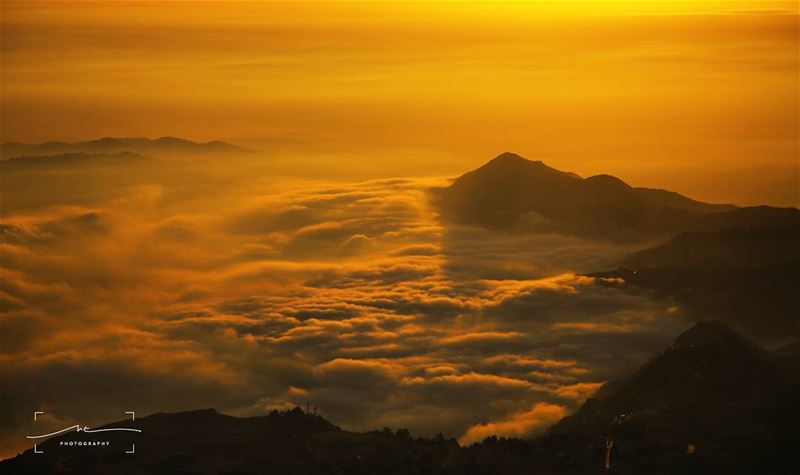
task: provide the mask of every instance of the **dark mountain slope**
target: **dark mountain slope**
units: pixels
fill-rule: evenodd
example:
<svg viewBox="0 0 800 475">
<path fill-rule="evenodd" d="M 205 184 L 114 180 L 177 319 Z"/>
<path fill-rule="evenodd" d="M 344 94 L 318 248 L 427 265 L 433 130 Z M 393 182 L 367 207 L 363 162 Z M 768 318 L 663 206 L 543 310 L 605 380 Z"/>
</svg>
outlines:
<svg viewBox="0 0 800 475">
<path fill-rule="evenodd" d="M 728 204 L 711 204 L 694 200 L 678 193 L 666 190 L 652 188 L 636 187 L 638 198 L 648 205 L 655 207 L 668 207 L 703 214 L 716 212 L 736 210 L 735 206 Z"/>
<path fill-rule="evenodd" d="M 760 228 L 781 227 L 800 226 L 800 211 L 796 208 L 779 208 L 768 206 L 751 206 L 710 214 L 697 222 L 695 229 L 710 230 L 717 230 L 731 227 Z"/>
<path fill-rule="evenodd" d="M 663 244 L 631 255 L 616 270 L 591 274 L 591 276 L 617 279 L 605 281 L 607 285 L 618 285 L 637 293 L 638 289 L 650 289 L 677 301 L 691 319 L 711 318 L 727 322 L 748 336 L 766 344 L 778 342 L 788 337 L 800 338 L 800 295 L 797 291 L 800 286 L 800 226 L 773 228 L 732 228 L 715 231 L 697 231 L 680 234 Z"/>
<path fill-rule="evenodd" d="M 511 224 L 525 213 L 531 211 L 531 201 L 535 200 L 540 203 L 538 207 L 542 215 L 554 215 L 566 212 L 572 205 L 566 201 L 560 202 L 548 198 L 551 193 L 557 193 L 569 196 L 578 189 L 581 179 L 575 175 L 559 171 L 548 167 L 539 161 L 529 161 L 511 153 L 503 153 L 478 169 L 461 176 L 448 188 L 444 190 L 440 198 L 444 209 L 451 216 L 486 224 Z"/>
<path fill-rule="evenodd" d="M 281 475 L 441 473 L 443 462 L 459 445 L 452 439 L 412 439 L 407 431 L 360 433 L 342 431 L 322 418 L 296 409 L 285 412 L 275 412 L 263 417 L 238 418 L 220 414 L 212 409 L 171 414 L 156 414 L 134 421 L 121 421 L 104 427 L 140 428 L 142 433 L 114 432 L 91 434 L 73 432 L 55 437 L 37 447 L 45 453 L 36 454 L 29 450 L 14 458 L 0 462 L 0 473 L 20 475 L 31 474 L 42 475 L 58 473 L 171 474 L 259 474 Z M 85 447 L 60 447 L 61 442 L 72 440 L 111 441 L 107 448 Z M 125 454 L 134 444 L 136 453 Z"/>
<path fill-rule="evenodd" d="M 564 232 L 588 237 L 617 239 L 646 237 L 691 230 L 716 229 L 733 226 L 768 226 L 800 224 L 800 210 L 766 207 L 738 208 L 732 205 L 719 205 L 700 202 L 666 190 L 632 187 L 616 177 L 608 175 L 599 175 L 583 179 L 574 174 L 553 169 L 538 161 L 530 161 L 511 153 L 504 153 L 477 169 L 461 176 L 448 187 L 439 191 L 434 197 L 445 220 L 502 229 Z"/>
<path fill-rule="evenodd" d="M 700 322 L 679 337 L 672 346 L 626 379 L 607 385 L 577 411 L 551 428 L 549 437 L 583 440 L 585 444 L 602 447 L 607 439 L 613 439 L 611 458 L 614 473 L 790 473 L 799 467 L 800 440 L 797 435 L 800 412 L 796 404 L 798 389 L 772 357 L 742 338 L 725 325 L 715 322 Z"/>
<path fill-rule="evenodd" d="M 791 227 L 747 228 L 730 228 L 717 231 L 696 231 L 679 234 L 664 244 L 638 252 L 628 257 L 622 265 L 636 269 L 660 268 L 695 269 L 745 269 L 764 268 L 791 262 L 800 262 L 800 225 Z"/>
</svg>

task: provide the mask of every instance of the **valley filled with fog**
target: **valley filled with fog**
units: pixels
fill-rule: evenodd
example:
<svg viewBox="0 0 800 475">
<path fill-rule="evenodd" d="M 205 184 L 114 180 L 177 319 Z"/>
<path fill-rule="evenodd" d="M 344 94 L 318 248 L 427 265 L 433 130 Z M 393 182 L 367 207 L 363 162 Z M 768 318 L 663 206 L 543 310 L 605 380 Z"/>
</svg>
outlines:
<svg viewBox="0 0 800 475">
<path fill-rule="evenodd" d="M 6 381 L 2 444 L 10 452 L 21 449 L 19 434 L 28 428 L 31 411 L 51 409 L 75 421 L 91 424 L 114 419 L 123 411 L 133 409 L 142 414 L 210 407 L 234 415 L 252 415 L 309 404 L 346 429 L 365 430 L 387 426 L 408 428 L 415 436 L 439 433 L 472 443 L 492 434 L 522 437 L 534 436 L 569 413 L 609 379 L 634 369 L 690 325 L 676 302 L 647 291 L 631 292 L 581 274 L 613 268 L 626 256 L 659 240 L 617 241 L 530 230 L 523 233 L 444 221 L 430 196 L 454 178 L 444 176 L 373 179 L 325 179 L 299 155 L 290 157 L 258 152 L 153 151 L 73 152 L 46 157 L 3 160 L 3 328 L 15 337 L 4 346 L 3 365 Z"/>
</svg>

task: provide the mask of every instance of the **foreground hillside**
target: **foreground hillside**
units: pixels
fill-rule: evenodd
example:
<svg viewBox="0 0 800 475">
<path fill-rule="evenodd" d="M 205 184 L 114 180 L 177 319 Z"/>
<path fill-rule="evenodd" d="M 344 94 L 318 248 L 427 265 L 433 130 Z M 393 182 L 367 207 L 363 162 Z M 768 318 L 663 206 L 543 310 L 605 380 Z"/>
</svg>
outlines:
<svg viewBox="0 0 800 475">
<path fill-rule="evenodd" d="M 551 437 L 563 436 L 613 445 L 609 463 L 620 473 L 788 473 L 799 467 L 797 425 L 800 421 L 796 400 L 800 373 L 795 360 L 773 357 L 744 339 L 728 327 L 718 322 L 700 322 L 676 339 L 673 345 L 630 376 L 605 386 L 575 413 L 556 424 L 549 431 Z"/>
<path fill-rule="evenodd" d="M 239 418 L 223 415 L 211 409 L 172 414 L 156 414 L 131 422 L 121 421 L 108 426 L 141 429 L 141 434 L 120 432 L 62 434 L 39 445 L 40 455 L 30 450 L 0 464 L 1 473 L 28 474 L 70 473 L 237 474 L 577 474 L 610 473 L 641 474 L 791 474 L 800 468 L 800 438 L 796 437 L 800 414 L 796 404 L 799 378 L 796 351 L 790 350 L 778 356 L 764 352 L 721 323 L 701 322 L 677 338 L 674 344 L 627 378 L 607 385 L 574 414 L 557 423 L 546 435 L 534 440 L 488 438 L 481 443 L 462 448 L 453 438 L 414 438 L 404 429 L 357 433 L 344 431 L 315 414 L 307 414 L 298 408 L 261 417 Z M 72 440 L 107 440 L 109 447 L 60 447 L 61 442 Z M 135 444 L 135 454 L 123 453 Z"/>
</svg>

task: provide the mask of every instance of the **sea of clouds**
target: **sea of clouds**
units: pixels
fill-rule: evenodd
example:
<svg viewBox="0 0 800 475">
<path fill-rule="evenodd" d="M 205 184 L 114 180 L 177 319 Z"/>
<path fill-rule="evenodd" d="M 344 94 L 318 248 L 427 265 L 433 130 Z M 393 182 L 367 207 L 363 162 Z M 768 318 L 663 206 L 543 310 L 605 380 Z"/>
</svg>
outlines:
<svg viewBox="0 0 800 475">
<path fill-rule="evenodd" d="M 48 411 L 57 423 L 98 423 L 125 419 L 124 411 L 136 410 L 138 415 L 210 407 L 234 415 L 258 415 L 275 408 L 311 405 L 330 420 L 346 429 L 365 430 L 388 426 L 409 428 L 414 435 L 446 434 L 469 444 L 491 434 L 532 437 L 571 411 L 609 379 L 635 367 L 660 350 L 686 325 L 673 303 L 645 293 L 629 293 L 580 273 L 609 268 L 633 247 L 552 234 L 518 235 L 443 223 L 428 199 L 430 190 L 447 182 L 439 178 L 401 178 L 355 182 L 303 178 L 272 168 L 265 157 L 115 160 L 90 156 L 67 165 L 35 164 L 4 171 L 0 311 L 2 330 L 2 404 L 0 408 L 0 440 L 8 452 L 24 449 L 33 410 Z"/>
</svg>

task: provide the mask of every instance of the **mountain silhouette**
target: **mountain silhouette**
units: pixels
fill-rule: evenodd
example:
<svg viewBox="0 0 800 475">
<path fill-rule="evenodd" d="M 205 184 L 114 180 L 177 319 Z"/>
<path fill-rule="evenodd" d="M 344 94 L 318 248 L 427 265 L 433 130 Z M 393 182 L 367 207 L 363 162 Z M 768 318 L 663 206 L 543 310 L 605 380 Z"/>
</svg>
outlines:
<svg viewBox="0 0 800 475">
<path fill-rule="evenodd" d="M 100 139 L 73 143 L 57 142 L 48 142 L 36 144 L 13 142 L 4 142 L 0 148 L 0 156 L 5 159 L 27 156 L 35 156 L 74 153 L 107 153 L 132 152 L 157 155 L 164 153 L 178 153 L 182 154 L 197 153 L 205 154 L 216 153 L 245 153 L 251 150 L 235 145 L 219 141 L 200 143 L 173 137 L 161 137 L 156 139 L 142 138 L 122 138 L 106 137 Z"/>
<path fill-rule="evenodd" d="M 156 414 L 132 421 L 121 421 L 104 427 L 140 428 L 141 433 L 109 432 L 94 434 L 61 434 L 37 446 L 38 454 L 31 450 L 0 463 L 0 472 L 17 474 L 88 473 L 139 474 L 218 474 L 225 473 L 248 474 L 375 474 L 440 473 L 442 462 L 459 446 L 453 438 L 413 439 L 405 430 L 391 431 L 386 429 L 369 433 L 357 433 L 344 431 L 317 415 L 295 409 L 282 412 L 274 411 L 267 416 L 241 418 L 224 415 L 210 409 L 168 414 Z M 111 441 L 109 447 L 61 447 L 62 441 L 77 440 Z M 125 450 L 135 450 L 134 454 L 126 454 Z"/>
<path fill-rule="evenodd" d="M 342 430 L 320 416 L 295 409 L 259 417 L 240 418 L 223 415 L 211 409 L 169 414 L 156 414 L 132 421 L 121 421 L 104 427 L 139 428 L 142 433 L 110 432 L 95 434 L 62 434 L 37 445 L 40 455 L 30 450 L 0 463 L 0 473 L 47 475 L 52 473 L 249 474 L 442 474 L 449 475 L 508 474 L 753 474 L 790 474 L 800 465 L 800 438 L 796 437 L 800 413 L 796 402 L 800 372 L 796 363 L 796 351 L 779 358 L 755 346 L 722 323 L 704 320 L 679 336 L 671 346 L 629 376 L 607 384 L 575 413 L 554 425 L 544 436 L 531 440 L 488 437 L 482 442 L 463 447 L 446 437 L 414 438 L 404 429 L 357 433 Z M 110 440 L 107 448 L 62 447 L 60 443 L 71 440 Z M 603 467 L 608 453 L 611 469 Z M 614 440 L 612 449 L 607 451 L 608 440 Z M 123 453 L 135 447 L 135 454 Z"/>
<path fill-rule="evenodd" d="M 729 228 L 716 231 L 694 231 L 679 234 L 663 244 L 633 254 L 625 259 L 623 266 L 638 269 L 658 268 L 701 269 L 744 269 L 761 268 L 793 262 L 800 262 L 800 225 L 789 227 L 741 227 Z"/>
<path fill-rule="evenodd" d="M 679 336 L 671 347 L 628 377 L 606 385 L 574 414 L 565 418 L 550 429 L 548 437 L 570 438 L 603 447 L 602 441 L 614 440 L 610 463 L 617 473 L 789 473 L 800 465 L 800 439 L 796 436 L 800 413 L 796 402 L 798 394 L 796 366 L 789 375 L 773 357 L 746 340 L 723 323 L 703 320 Z"/>
<path fill-rule="evenodd" d="M 712 231 L 694 231 L 679 234 L 660 245 L 632 254 L 622 261 L 616 270 L 594 273 L 589 276 L 604 278 L 600 282 L 605 285 L 620 286 L 634 292 L 646 289 L 675 300 L 687 316 L 693 319 L 713 318 L 730 324 L 749 337 L 765 344 L 780 342 L 788 337 L 800 338 L 800 299 L 797 293 L 800 281 L 800 226 L 782 227 L 738 227 Z"/>
<path fill-rule="evenodd" d="M 717 229 L 733 226 L 774 226 L 800 223 L 800 211 L 792 208 L 786 209 L 767 207 L 738 208 L 734 205 L 704 203 L 667 190 L 632 187 L 618 178 L 608 175 L 600 175 L 584 178 L 549 167 L 540 161 L 530 161 L 507 151 L 477 169 L 460 176 L 448 187 L 435 194 L 434 198 L 446 220 L 503 229 L 550 231 L 563 232 L 590 237 L 622 239 L 700 229 Z"/>
</svg>

